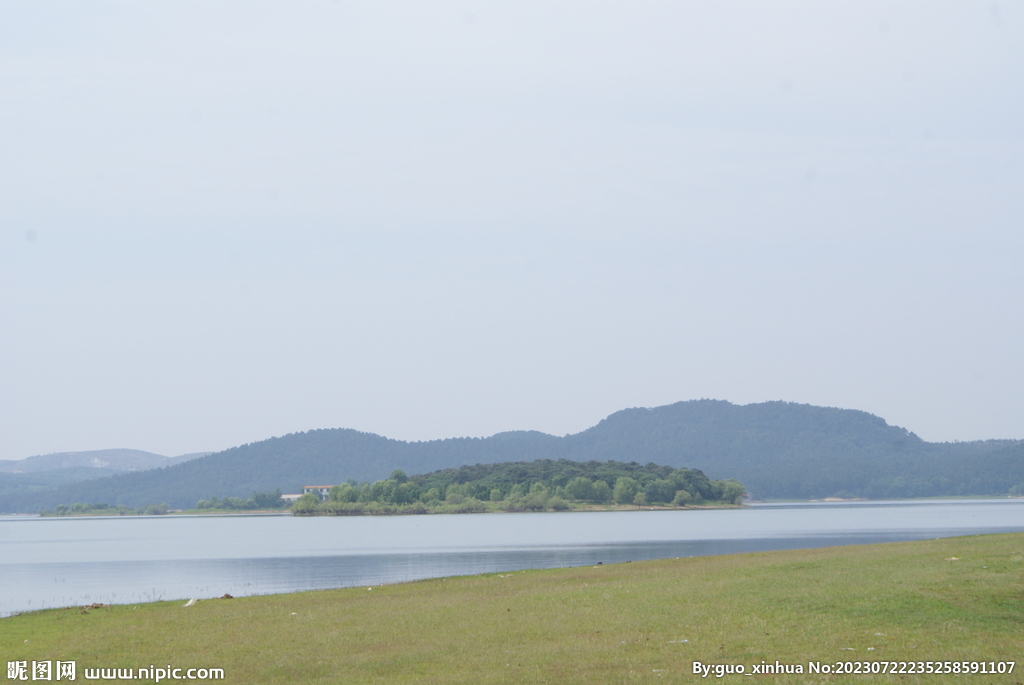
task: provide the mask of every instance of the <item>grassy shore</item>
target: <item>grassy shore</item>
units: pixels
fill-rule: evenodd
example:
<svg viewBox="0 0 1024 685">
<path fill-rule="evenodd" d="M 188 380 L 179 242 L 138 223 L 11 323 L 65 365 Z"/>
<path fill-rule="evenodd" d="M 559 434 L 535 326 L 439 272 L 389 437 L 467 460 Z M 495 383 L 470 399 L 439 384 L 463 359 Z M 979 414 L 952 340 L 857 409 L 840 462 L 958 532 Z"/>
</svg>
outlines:
<svg viewBox="0 0 1024 685">
<path fill-rule="evenodd" d="M 229 683 L 606 683 L 697 682 L 692 663 L 753 665 L 765 662 L 803 665 L 804 675 L 761 675 L 759 682 L 810 683 L 1022 683 L 1024 664 L 1018 663 L 1012 675 L 845 676 L 808 674 L 808 662 L 867 661 L 1019 661 L 1024 654 L 1024 534 L 1011 534 L 889 544 L 666 560 L 430 580 L 397 585 L 245 598 L 202 600 L 188 608 L 180 601 L 86 609 L 47 610 L 0 619 L 0 650 L 7 660 L 77 660 L 80 681 L 85 667 L 222 667 Z M 702 679 L 742 681 L 742 676 L 713 677 Z"/>
</svg>

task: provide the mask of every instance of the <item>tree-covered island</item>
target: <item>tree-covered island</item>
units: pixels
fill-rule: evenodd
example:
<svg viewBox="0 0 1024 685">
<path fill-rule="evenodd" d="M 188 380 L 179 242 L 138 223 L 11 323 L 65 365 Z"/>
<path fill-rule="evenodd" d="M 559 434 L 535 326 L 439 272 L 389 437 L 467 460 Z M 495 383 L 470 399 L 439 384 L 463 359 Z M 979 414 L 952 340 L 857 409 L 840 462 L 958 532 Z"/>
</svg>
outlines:
<svg viewBox="0 0 1024 685">
<path fill-rule="evenodd" d="M 667 507 L 739 505 L 745 492 L 744 486 L 735 480 L 710 480 L 700 470 L 631 462 L 605 461 L 578 462 L 562 459 L 462 466 L 409 477 L 402 470 L 395 470 L 388 479 L 362 484 L 351 481 L 333 487 L 326 501 L 311 493 L 303 495 L 292 507 L 293 514 L 301 516 L 320 515 L 404 514 L 548 511 L 654 505 Z"/>
</svg>

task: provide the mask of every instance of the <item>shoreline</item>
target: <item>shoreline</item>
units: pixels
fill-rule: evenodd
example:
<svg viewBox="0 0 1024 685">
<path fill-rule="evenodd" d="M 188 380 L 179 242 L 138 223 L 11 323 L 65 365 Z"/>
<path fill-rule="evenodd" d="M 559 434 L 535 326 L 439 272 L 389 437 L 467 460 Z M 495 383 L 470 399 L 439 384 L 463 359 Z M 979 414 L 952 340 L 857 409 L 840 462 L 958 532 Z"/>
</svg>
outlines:
<svg viewBox="0 0 1024 685">
<path fill-rule="evenodd" d="M 290 515 L 304 517 L 327 516 L 384 516 L 407 515 L 434 515 L 468 513 L 571 513 L 617 511 L 674 511 L 720 509 L 741 509 L 753 505 L 770 505 L 816 503 L 822 504 L 916 502 L 1015 500 L 1024 499 L 1024 495 L 1007 495 L 968 495 L 886 499 L 854 498 L 829 498 L 802 500 L 792 499 L 749 499 L 738 505 L 722 504 L 708 504 L 677 506 L 667 505 L 617 505 L 581 504 L 565 510 L 552 510 L 528 512 L 507 511 L 500 509 L 460 512 L 455 511 L 395 512 L 367 512 L 347 514 L 319 513 L 297 514 L 289 509 L 235 510 L 226 509 L 214 510 L 206 509 L 172 510 L 164 514 L 144 514 L 92 513 L 69 515 L 30 513 L 21 512 L 0 514 L 1 517 L 64 519 L 99 518 L 157 518 L 171 516 L 283 516 Z"/>
</svg>

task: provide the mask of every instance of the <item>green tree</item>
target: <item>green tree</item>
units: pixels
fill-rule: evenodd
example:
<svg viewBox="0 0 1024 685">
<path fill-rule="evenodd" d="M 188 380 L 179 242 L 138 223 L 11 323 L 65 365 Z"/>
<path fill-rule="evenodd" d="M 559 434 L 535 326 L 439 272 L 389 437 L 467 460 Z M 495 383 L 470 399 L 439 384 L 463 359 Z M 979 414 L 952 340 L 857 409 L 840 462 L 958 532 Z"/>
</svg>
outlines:
<svg viewBox="0 0 1024 685">
<path fill-rule="evenodd" d="M 363 489 L 360 495 L 360 501 L 368 502 L 395 503 L 395 494 L 398 483 L 393 480 L 382 480 L 375 482 Z"/>
<path fill-rule="evenodd" d="M 556 495 L 551 497 L 547 502 L 547 506 L 556 511 L 564 511 L 570 508 L 568 503 L 562 498 Z"/>
<path fill-rule="evenodd" d="M 548 502 L 551 496 L 550 490 L 541 483 L 538 482 L 531 485 L 529 493 L 522 498 L 521 503 L 522 507 L 531 511 L 544 511 L 548 506 Z"/>
<path fill-rule="evenodd" d="M 398 484 L 393 493 L 393 501 L 397 504 L 409 504 L 418 500 L 422 491 L 415 483 L 406 481 Z"/>
<path fill-rule="evenodd" d="M 258 508 L 280 508 L 284 506 L 281 490 L 279 488 L 270 493 L 254 492 L 253 497 L 254 504 Z"/>
<path fill-rule="evenodd" d="M 330 501 L 338 502 L 353 503 L 358 501 L 360 497 L 360 489 L 357 485 L 353 485 L 349 483 L 345 483 L 340 485 L 332 487 L 328 497 Z"/>
<path fill-rule="evenodd" d="M 671 480 L 661 479 L 657 479 L 647 484 L 643 491 L 647 502 L 656 503 L 666 503 L 672 500 L 677 489 Z"/>
<path fill-rule="evenodd" d="M 692 495 L 688 491 L 684 490 L 677 490 L 673 498 L 672 504 L 678 506 L 684 506 L 689 503 L 692 499 Z"/>
<path fill-rule="evenodd" d="M 321 503 L 320 499 L 316 494 L 310 493 L 306 493 L 297 499 L 292 507 L 292 511 L 297 514 L 308 514 L 316 512 L 319 508 Z"/>
<path fill-rule="evenodd" d="M 616 503 L 621 504 L 628 504 L 632 503 L 640 489 L 637 481 L 629 477 L 619 477 L 616 482 L 613 492 L 613 498 Z"/>
<path fill-rule="evenodd" d="M 582 476 L 571 479 L 565 487 L 565 493 L 571 499 L 581 501 L 593 501 L 595 497 L 594 483 L 588 478 Z"/>
<path fill-rule="evenodd" d="M 612 499 L 612 488 L 603 480 L 596 480 L 593 485 L 594 493 L 593 501 L 602 504 L 610 502 Z"/>
<path fill-rule="evenodd" d="M 721 482 L 722 494 L 722 501 L 734 504 L 740 504 L 745 493 L 745 489 L 743 485 L 734 479 L 729 479 Z"/>
</svg>

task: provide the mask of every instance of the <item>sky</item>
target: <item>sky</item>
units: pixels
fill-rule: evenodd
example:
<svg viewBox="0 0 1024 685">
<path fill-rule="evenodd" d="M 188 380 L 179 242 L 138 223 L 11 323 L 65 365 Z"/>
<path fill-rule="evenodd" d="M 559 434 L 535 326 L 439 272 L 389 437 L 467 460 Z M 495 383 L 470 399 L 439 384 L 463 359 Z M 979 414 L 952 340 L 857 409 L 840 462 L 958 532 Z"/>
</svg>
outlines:
<svg viewBox="0 0 1024 685">
<path fill-rule="evenodd" d="M 314 428 L 352 428 L 405 440 L 488 435 L 511 429 L 573 434 L 624 408 L 711 397 L 742 404 L 775 400 L 866 410 L 934 442 L 1024 436 L 1024 4 L 986 2 L 529 2 L 97 1 L 5 0 L 0 15 L 0 458 L 122 447 L 168 455 L 212 450 Z"/>
</svg>

